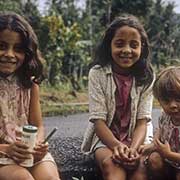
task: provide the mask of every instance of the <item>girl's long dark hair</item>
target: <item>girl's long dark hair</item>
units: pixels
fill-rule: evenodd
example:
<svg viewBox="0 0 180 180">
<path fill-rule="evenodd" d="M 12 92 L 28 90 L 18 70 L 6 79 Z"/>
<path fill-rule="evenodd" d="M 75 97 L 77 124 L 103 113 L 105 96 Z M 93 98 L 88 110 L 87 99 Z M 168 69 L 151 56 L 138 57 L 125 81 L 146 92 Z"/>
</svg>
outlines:
<svg viewBox="0 0 180 180">
<path fill-rule="evenodd" d="M 133 66 L 131 69 L 131 74 L 135 76 L 137 85 L 141 85 L 146 84 L 144 85 L 151 83 L 153 79 L 153 70 L 150 61 L 150 47 L 148 37 L 143 27 L 139 21 L 135 16 L 125 14 L 125 15 L 115 18 L 106 30 L 102 38 L 95 51 L 94 57 L 94 61 L 92 65 L 98 64 L 102 66 L 103 67 L 107 65 L 112 63 L 111 48 L 111 42 L 117 30 L 123 26 L 128 26 L 137 29 L 140 34 L 141 38 L 141 42 L 142 46 L 140 58 Z"/>
<path fill-rule="evenodd" d="M 12 30 L 13 31 L 19 33 L 22 39 L 22 43 L 25 53 L 25 59 L 23 64 L 17 69 L 16 73 L 23 87 L 28 88 L 32 87 L 32 77 L 34 77 L 33 80 L 36 83 L 40 83 L 43 79 L 44 78 L 43 73 L 42 57 L 38 48 L 38 42 L 37 37 L 29 23 L 21 16 L 15 13 L 11 12 L 0 12 L 0 32 L 6 29 Z"/>
</svg>

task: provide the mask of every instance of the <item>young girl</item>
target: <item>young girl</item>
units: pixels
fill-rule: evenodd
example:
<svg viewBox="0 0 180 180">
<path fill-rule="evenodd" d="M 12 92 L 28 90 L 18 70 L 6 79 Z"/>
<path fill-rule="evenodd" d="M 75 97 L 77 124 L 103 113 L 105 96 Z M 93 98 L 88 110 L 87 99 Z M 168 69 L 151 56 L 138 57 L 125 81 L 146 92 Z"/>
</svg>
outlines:
<svg viewBox="0 0 180 180">
<path fill-rule="evenodd" d="M 156 97 L 162 107 L 163 111 L 159 119 L 159 128 L 156 133 L 154 140 L 152 144 L 141 147 L 141 152 L 144 153 L 152 152 L 148 157 L 146 161 L 147 166 L 148 170 L 154 177 L 154 179 L 163 180 L 173 180 L 173 174 L 176 180 L 180 180 L 180 122 L 180 67 L 168 67 L 161 72 L 158 76 L 155 82 L 153 89 L 154 96 Z"/>
<path fill-rule="evenodd" d="M 59 180 L 59 177 L 55 162 L 48 151 L 48 144 L 42 144 L 44 137 L 44 129 L 42 121 L 39 99 L 39 88 L 38 84 L 42 79 L 42 68 L 41 57 L 38 48 L 37 38 L 32 28 L 24 18 L 14 13 L 1 13 L 0 16 L 0 180 L 36 180 L 34 179 L 42 180 L 47 180 L 51 179 L 55 180 Z M 20 163 L 27 159 L 29 155 L 28 147 L 19 140 L 16 136 L 16 130 L 27 124 L 36 125 L 38 129 L 36 146 L 33 151 L 34 161 L 34 165 L 29 168 L 21 167 Z"/>
<path fill-rule="evenodd" d="M 151 122 L 152 98 L 152 87 L 154 78 L 154 74 L 150 64 L 149 53 L 149 45 L 148 38 L 144 29 L 136 17 L 129 15 L 125 15 L 114 20 L 106 30 L 101 42 L 99 45 L 95 54 L 95 64 L 89 72 L 89 100 L 90 120 L 88 128 L 85 134 L 82 146 L 82 150 L 86 153 L 92 152 L 95 153 L 95 158 L 102 172 L 103 178 L 106 180 L 116 180 L 135 179 L 139 180 L 144 179 L 144 173 L 139 155 L 137 151 L 140 145 L 145 142 L 148 143 L 150 139 L 149 135 L 146 135 L 147 130 L 147 126 L 151 126 L 150 120 Z"/>
</svg>

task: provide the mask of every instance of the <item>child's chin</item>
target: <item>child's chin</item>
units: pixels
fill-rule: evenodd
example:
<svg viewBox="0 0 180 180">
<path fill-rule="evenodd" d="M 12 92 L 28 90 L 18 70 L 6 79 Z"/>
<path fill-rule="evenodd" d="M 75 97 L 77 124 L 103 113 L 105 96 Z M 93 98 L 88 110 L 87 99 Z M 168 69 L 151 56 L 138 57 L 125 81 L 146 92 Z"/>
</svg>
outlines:
<svg viewBox="0 0 180 180">
<path fill-rule="evenodd" d="M 173 119 L 179 122 L 180 122 L 180 115 L 179 115 L 172 116 Z"/>
<path fill-rule="evenodd" d="M 180 115 L 171 115 L 171 117 L 173 120 L 174 124 L 178 125 L 179 127 L 180 123 Z"/>
</svg>

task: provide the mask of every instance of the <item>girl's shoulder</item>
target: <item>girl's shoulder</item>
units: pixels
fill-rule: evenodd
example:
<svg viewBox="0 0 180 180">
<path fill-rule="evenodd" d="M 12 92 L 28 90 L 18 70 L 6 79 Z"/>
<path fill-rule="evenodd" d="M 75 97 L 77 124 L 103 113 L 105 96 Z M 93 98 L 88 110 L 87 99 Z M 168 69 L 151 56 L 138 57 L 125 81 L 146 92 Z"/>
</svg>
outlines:
<svg viewBox="0 0 180 180">
<path fill-rule="evenodd" d="M 97 64 L 98 65 L 94 65 L 90 70 L 90 71 L 94 71 L 99 70 L 103 67 L 102 66 Z"/>
<path fill-rule="evenodd" d="M 152 74 L 152 78 L 150 82 L 149 80 L 148 83 L 144 83 L 139 87 L 141 87 L 143 91 L 152 91 L 152 87 L 153 88 L 156 77 L 156 75 L 154 71 Z"/>
<path fill-rule="evenodd" d="M 35 93 L 39 93 L 39 85 L 33 82 L 31 88 L 30 87 L 31 91 L 31 92 Z"/>
<path fill-rule="evenodd" d="M 107 74 L 108 73 L 112 73 L 112 69 L 111 65 L 107 65 L 103 67 L 102 66 L 97 64 L 98 65 L 94 65 L 90 70 L 90 73 L 103 73 Z"/>
</svg>

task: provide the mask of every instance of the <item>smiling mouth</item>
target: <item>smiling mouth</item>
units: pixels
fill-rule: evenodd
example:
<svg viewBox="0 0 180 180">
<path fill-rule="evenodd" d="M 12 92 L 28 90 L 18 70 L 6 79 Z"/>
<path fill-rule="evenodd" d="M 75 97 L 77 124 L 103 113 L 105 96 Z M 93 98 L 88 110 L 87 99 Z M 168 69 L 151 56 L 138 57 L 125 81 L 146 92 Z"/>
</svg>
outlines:
<svg viewBox="0 0 180 180">
<path fill-rule="evenodd" d="M 16 62 L 14 61 L 0 61 L 1 64 L 16 64 Z"/>
<path fill-rule="evenodd" d="M 123 63 L 129 63 L 131 60 L 131 58 L 129 57 L 120 57 L 120 61 Z"/>
<path fill-rule="evenodd" d="M 131 60 L 133 58 L 131 57 L 119 57 L 120 59 L 125 60 Z"/>
</svg>

